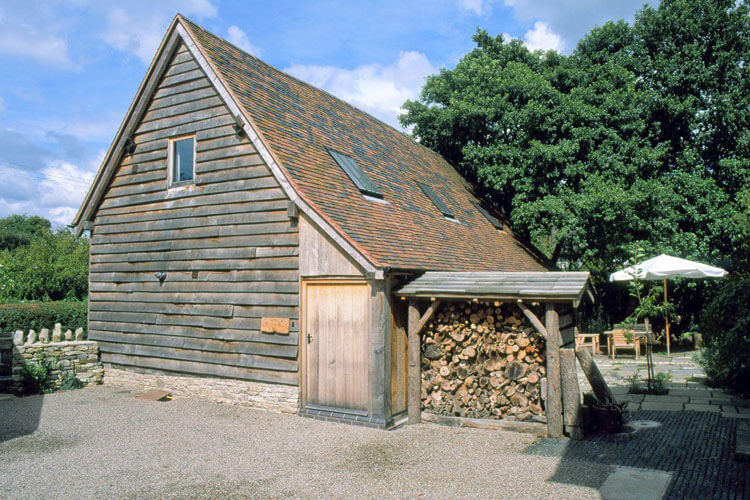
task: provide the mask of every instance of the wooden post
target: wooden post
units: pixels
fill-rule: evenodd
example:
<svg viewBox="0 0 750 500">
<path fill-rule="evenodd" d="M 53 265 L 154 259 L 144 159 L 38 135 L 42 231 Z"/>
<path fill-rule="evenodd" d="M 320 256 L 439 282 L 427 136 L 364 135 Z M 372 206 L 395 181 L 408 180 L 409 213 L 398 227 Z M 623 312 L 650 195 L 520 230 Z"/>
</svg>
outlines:
<svg viewBox="0 0 750 500">
<path fill-rule="evenodd" d="M 410 301 L 408 308 L 408 383 L 407 400 L 408 424 L 416 424 L 421 422 L 421 344 L 419 331 L 417 329 L 420 318 L 420 313 L 414 302 Z"/>
<path fill-rule="evenodd" d="M 607 385 L 605 380 L 598 369 L 593 358 L 589 352 L 585 347 L 580 347 L 576 349 L 576 356 L 581 365 L 581 367 L 597 398 L 602 404 L 615 404 L 616 400 Z"/>
<path fill-rule="evenodd" d="M 581 421 L 581 417 L 580 406 L 581 408 L 580 393 L 576 370 L 575 349 L 571 347 L 565 347 L 560 350 L 563 411 L 564 428 L 567 435 L 576 440 L 583 439 L 583 427 Z"/>
<path fill-rule="evenodd" d="M 371 361 L 370 365 L 371 417 L 375 422 L 389 425 L 391 417 L 391 401 L 390 396 L 391 392 L 390 361 L 390 329 L 391 325 L 390 316 L 390 305 L 387 299 L 390 291 L 386 280 L 371 280 L 371 297 L 370 301 L 371 311 L 371 337 L 370 351 Z"/>
<path fill-rule="evenodd" d="M 666 341 L 667 343 L 667 354 L 670 358 L 670 345 L 671 341 L 670 336 L 670 327 L 668 314 L 665 318 Z M 667 277 L 665 276 L 663 280 L 664 286 L 664 300 L 665 306 L 668 302 L 667 285 Z"/>
<path fill-rule="evenodd" d="M 555 304 L 546 303 L 545 324 L 545 328 L 548 333 L 546 341 L 546 355 L 547 395 L 546 406 L 548 435 L 551 437 L 563 437 L 562 401 L 561 380 L 560 347 L 560 338 L 558 314 L 555 308 Z"/>
</svg>

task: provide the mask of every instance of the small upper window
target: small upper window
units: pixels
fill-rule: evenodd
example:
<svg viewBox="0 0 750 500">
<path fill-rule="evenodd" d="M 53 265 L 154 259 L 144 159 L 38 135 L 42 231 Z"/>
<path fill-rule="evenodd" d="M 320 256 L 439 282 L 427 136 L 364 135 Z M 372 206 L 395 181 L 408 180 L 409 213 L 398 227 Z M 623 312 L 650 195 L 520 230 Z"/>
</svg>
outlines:
<svg viewBox="0 0 750 500">
<path fill-rule="evenodd" d="M 194 177 L 194 137 L 175 140 L 171 144 L 171 166 L 172 184 L 184 183 L 192 181 Z"/>
</svg>

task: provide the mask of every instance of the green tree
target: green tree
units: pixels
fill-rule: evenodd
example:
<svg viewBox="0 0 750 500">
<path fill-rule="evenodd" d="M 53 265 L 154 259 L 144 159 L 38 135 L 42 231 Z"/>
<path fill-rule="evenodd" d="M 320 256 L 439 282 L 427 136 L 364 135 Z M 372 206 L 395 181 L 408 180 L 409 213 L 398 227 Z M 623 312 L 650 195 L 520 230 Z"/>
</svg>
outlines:
<svg viewBox="0 0 750 500">
<path fill-rule="evenodd" d="M 33 238 L 28 245 L 9 250 L 0 251 L 0 300 L 56 300 L 71 299 L 82 300 L 86 298 L 88 287 L 88 253 L 89 243 L 87 238 L 78 238 L 65 228 L 54 231 L 49 231 Z"/>
<path fill-rule="evenodd" d="M 49 232 L 51 227 L 50 221 L 41 217 L 36 216 L 16 215 L 11 215 L 4 218 L 0 219 L 0 250 L 13 249 L 19 246 L 28 245 L 33 237 Z"/>
<path fill-rule="evenodd" d="M 508 41 L 479 30 L 474 37 L 477 47 L 463 57 L 453 70 L 444 70 L 428 79 L 418 100 L 406 102 L 401 120 L 423 144 L 440 152 L 476 183 L 484 196 L 507 218 L 516 232 L 532 241 L 559 268 L 592 270 L 600 283 L 629 257 L 629 248 L 637 244 L 649 255 L 663 252 L 716 263 L 734 271 L 746 265 L 746 234 L 742 229 L 742 194 L 750 185 L 750 18 L 747 0 L 664 0 L 658 8 L 646 7 L 639 11 L 632 26 L 622 21 L 606 23 L 587 34 L 569 57 L 552 52 L 530 52 L 519 40 Z M 688 291 L 696 287 L 678 283 L 674 296 L 678 302 L 683 288 Z M 622 300 L 622 293 L 609 288 L 616 301 Z"/>
</svg>

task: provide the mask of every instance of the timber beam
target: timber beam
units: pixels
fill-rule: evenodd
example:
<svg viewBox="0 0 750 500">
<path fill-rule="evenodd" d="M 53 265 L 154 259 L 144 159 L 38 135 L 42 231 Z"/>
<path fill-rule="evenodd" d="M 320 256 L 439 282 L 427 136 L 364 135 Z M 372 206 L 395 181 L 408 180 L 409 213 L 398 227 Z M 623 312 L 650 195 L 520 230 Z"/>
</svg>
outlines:
<svg viewBox="0 0 750 500">
<path fill-rule="evenodd" d="M 519 307 L 524 314 L 529 320 L 539 333 L 545 337 L 545 340 L 548 336 L 548 331 L 539 319 L 525 304 L 521 299 L 518 299 L 517 303 Z"/>
</svg>

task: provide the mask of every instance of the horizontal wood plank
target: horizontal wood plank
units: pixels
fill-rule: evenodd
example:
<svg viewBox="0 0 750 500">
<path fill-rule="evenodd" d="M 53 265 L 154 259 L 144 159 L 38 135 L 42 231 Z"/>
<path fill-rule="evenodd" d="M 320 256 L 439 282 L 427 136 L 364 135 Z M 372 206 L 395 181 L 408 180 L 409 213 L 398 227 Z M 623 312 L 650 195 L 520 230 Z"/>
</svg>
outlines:
<svg viewBox="0 0 750 500">
<path fill-rule="evenodd" d="M 136 245 L 131 245 L 126 242 L 107 244 L 92 244 L 90 248 L 91 254 L 144 252 L 212 248 L 226 248 L 252 246 L 260 248 L 265 247 L 297 246 L 298 234 L 290 232 L 285 234 L 267 234 L 236 236 L 225 236 L 202 238 L 141 242 Z M 256 250 L 256 258 L 261 255 Z"/>
<path fill-rule="evenodd" d="M 233 260 L 172 261 L 168 262 L 99 263 L 91 265 L 91 272 L 140 272 L 203 271 L 264 270 L 283 269 L 298 269 L 298 257 L 279 257 L 277 258 L 266 258 L 249 260 L 245 259 Z"/>
<path fill-rule="evenodd" d="M 293 332 L 288 336 L 269 335 L 256 330 L 221 328 L 223 329 L 212 329 L 199 327 L 191 328 L 175 325 L 121 322 L 93 321 L 90 327 L 90 331 L 109 331 L 139 334 L 181 336 L 183 337 L 213 339 L 235 341 L 269 343 L 283 345 L 297 345 L 298 337 L 298 332 Z M 89 334 L 91 340 L 97 340 Z"/>
<path fill-rule="evenodd" d="M 102 221 L 97 221 L 96 234 L 115 234 L 139 232 L 146 232 L 188 228 L 195 227 L 208 227 L 229 224 L 248 224 L 278 222 L 288 222 L 289 218 L 284 209 L 275 211 L 257 211 L 240 213 L 222 214 L 217 214 L 202 217 L 197 215 L 183 218 L 161 218 L 157 220 L 107 224 Z"/>
<path fill-rule="evenodd" d="M 233 214 L 243 214 L 253 212 L 276 212 L 285 210 L 287 206 L 286 200 L 273 200 L 269 201 L 244 202 L 218 205 L 213 205 L 160 210 L 154 210 L 147 212 L 117 214 L 109 216 L 105 215 L 98 215 L 95 219 L 95 225 L 135 223 L 143 223 L 151 221 L 159 221 L 168 219 L 197 218 L 209 216 L 217 216 Z"/>
<path fill-rule="evenodd" d="M 99 300 L 134 302 L 164 302 L 180 304 L 219 304 L 281 306 L 298 306 L 298 299 L 296 294 L 269 293 L 215 292 L 194 293 L 188 292 L 177 292 L 169 294 L 154 292 L 97 292 L 95 296 Z"/>
<path fill-rule="evenodd" d="M 168 346 L 154 346 L 142 344 L 128 344 L 114 343 L 98 340 L 100 352 L 156 357 L 230 366 L 279 371 L 296 372 L 298 368 L 298 362 L 277 358 L 272 358 L 249 354 L 205 351 L 199 351 Z"/>
<path fill-rule="evenodd" d="M 297 359 L 298 345 L 283 345 L 254 342 L 232 341 L 163 335 L 139 334 L 104 331 L 97 331 L 95 335 L 100 342 L 131 344 L 139 344 L 151 346 L 161 346 L 192 350 L 198 350 L 221 353 L 249 354 L 293 360 Z"/>
</svg>

